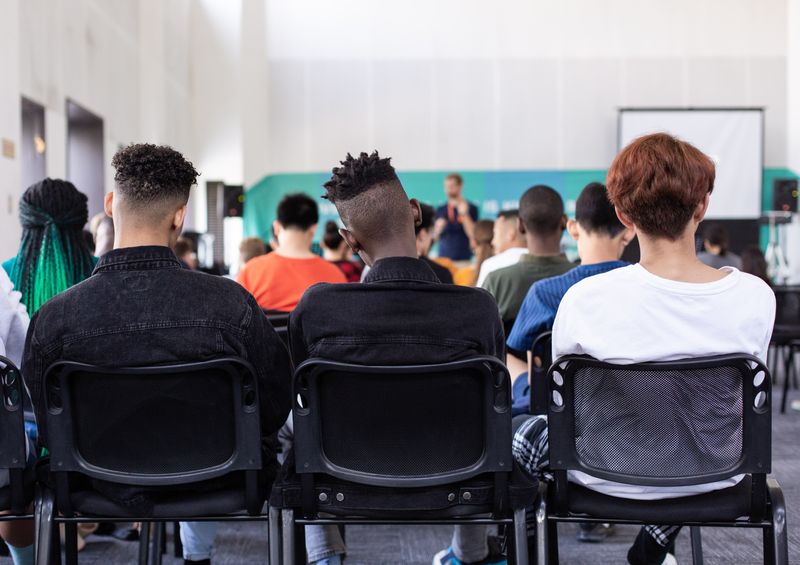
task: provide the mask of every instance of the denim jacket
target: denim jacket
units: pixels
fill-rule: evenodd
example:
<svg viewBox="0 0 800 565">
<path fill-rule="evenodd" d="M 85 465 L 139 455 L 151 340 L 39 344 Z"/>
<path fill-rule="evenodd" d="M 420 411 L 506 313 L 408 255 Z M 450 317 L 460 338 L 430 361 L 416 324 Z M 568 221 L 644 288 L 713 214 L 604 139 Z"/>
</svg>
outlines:
<svg viewBox="0 0 800 565">
<path fill-rule="evenodd" d="M 172 251 L 166 247 L 146 246 L 112 250 L 101 258 L 91 277 L 54 297 L 39 309 L 31 320 L 22 365 L 22 373 L 30 393 L 39 428 L 40 441 L 46 447 L 48 440 L 44 410 L 43 374 L 55 361 L 66 360 L 110 367 L 151 365 L 206 360 L 221 356 L 235 356 L 249 361 L 256 368 L 259 388 L 262 433 L 265 438 L 277 431 L 285 421 L 290 409 L 291 371 L 288 353 L 253 297 L 235 281 L 182 268 Z"/>
</svg>

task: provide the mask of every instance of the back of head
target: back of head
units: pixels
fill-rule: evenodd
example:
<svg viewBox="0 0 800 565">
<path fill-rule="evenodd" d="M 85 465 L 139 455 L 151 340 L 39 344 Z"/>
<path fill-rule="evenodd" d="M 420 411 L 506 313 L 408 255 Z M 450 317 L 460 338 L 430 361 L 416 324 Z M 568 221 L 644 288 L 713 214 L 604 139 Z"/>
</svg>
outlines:
<svg viewBox="0 0 800 565">
<path fill-rule="evenodd" d="M 741 271 L 759 277 L 768 284 L 772 285 L 768 275 L 768 266 L 764 254 L 758 246 L 751 246 L 744 249 L 741 254 Z"/>
<path fill-rule="evenodd" d="M 414 219 L 409 201 L 389 158 L 381 158 L 376 150 L 370 155 L 363 152 L 356 159 L 349 154 L 339 165 L 332 170 L 332 177 L 324 186 L 326 190 L 324 197 L 335 205 L 345 226 L 364 245 L 380 245 L 392 241 L 409 239 L 412 246 L 414 241 Z"/>
<path fill-rule="evenodd" d="M 112 160 L 112 166 L 116 169 L 115 178 L 115 200 L 119 199 L 123 217 L 116 220 L 124 222 L 128 216 L 138 218 L 134 224 L 158 227 L 170 221 L 175 212 L 188 202 L 191 186 L 196 184 L 198 174 L 191 162 L 185 159 L 183 155 L 170 147 L 150 144 L 132 144 L 116 152 Z"/>
<path fill-rule="evenodd" d="M 527 232 L 539 237 L 551 236 L 562 232 L 564 228 L 564 207 L 562 198 L 557 191 L 547 185 L 537 185 L 528 189 L 520 200 L 518 215 Z"/>
<path fill-rule="evenodd" d="M 325 229 L 322 241 L 324 247 L 330 250 L 335 250 L 340 247 L 344 240 L 340 233 L 338 224 L 334 221 L 328 221 L 325 225 Z"/>
<path fill-rule="evenodd" d="M 434 227 L 436 211 L 431 205 L 424 203 L 420 203 L 420 220 L 419 224 L 415 226 L 415 234 L 419 234 L 423 230 L 431 231 Z"/>
<path fill-rule="evenodd" d="M 47 178 L 29 187 L 22 196 L 19 206 L 20 220 L 23 230 L 21 243 L 10 279 L 22 296 L 22 300 L 31 315 L 52 296 L 89 277 L 93 268 L 93 263 L 89 249 L 83 235 L 83 227 L 88 219 L 87 197 L 68 181 Z"/>
<path fill-rule="evenodd" d="M 317 224 L 319 220 L 319 216 L 317 204 L 312 198 L 305 194 L 301 193 L 287 194 L 279 203 L 277 209 L 277 222 L 285 229 L 294 229 L 302 231 L 306 231 Z"/>
<path fill-rule="evenodd" d="M 594 233 L 614 237 L 624 230 L 624 226 L 617 217 L 615 209 L 608 197 L 607 189 L 602 183 L 593 182 L 584 187 L 576 202 L 575 218 L 582 228 L 589 233 Z"/>
<path fill-rule="evenodd" d="M 173 250 L 176 256 L 180 259 L 184 259 L 189 254 L 193 253 L 193 245 L 192 241 L 187 238 L 181 237 L 177 239 L 177 240 Z"/>
<path fill-rule="evenodd" d="M 257 237 L 243 238 L 239 245 L 240 258 L 240 262 L 242 265 L 246 264 L 249 260 L 267 253 L 266 245 L 264 241 Z"/>
<path fill-rule="evenodd" d="M 649 236 L 677 240 L 683 234 L 697 207 L 712 190 L 715 176 L 715 167 L 712 160 L 692 145 L 665 133 L 658 133 L 641 137 L 633 141 L 618 154 L 612 163 L 607 176 L 608 196 L 616 208 L 626 215 L 640 231 Z"/>
<path fill-rule="evenodd" d="M 725 256 L 729 249 L 729 236 L 728 231 L 722 224 L 714 223 L 709 225 L 704 232 L 704 241 L 711 245 L 719 248 L 719 255 Z"/>
</svg>

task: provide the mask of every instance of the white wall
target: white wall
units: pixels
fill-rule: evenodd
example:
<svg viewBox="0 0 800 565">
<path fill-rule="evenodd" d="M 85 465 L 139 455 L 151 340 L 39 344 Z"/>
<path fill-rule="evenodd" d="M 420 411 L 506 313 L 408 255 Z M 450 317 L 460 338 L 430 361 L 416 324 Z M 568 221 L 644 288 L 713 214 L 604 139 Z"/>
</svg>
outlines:
<svg viewBox="0 0 800 565">
<path fill-rule="evenodd" d="M 786 165 L 786 0 L 611 0 L 532 0 L 439 0 L 415 0 L 377 5 L 369 0 L 294 0 L 267 0 L 268 59 L 270 84 L 266 172 L 326 170 L 347 152 L 378 148 L 404 169 L 491 169 L 606 168 L 616 151 L 616 119 L 618 106 L 766 106 L 766 166 Z"/>
<path fill-rule="evenodd" d="M 800 173 L 800 0 L 788 0 L 786 27 L 787 27 L 787 107 L 787 166 L 796 173 Z M 800 218 L 795 216 L 793 223 L 785 228 L 785 240 L 783 244 L 786 252 L 791 274 L 789 282 L 800 283 Z"/>
<path fill-rule="evenodd" d="M 14 144 L 16 154 L 14 158 L 5 157 L 0 152 L 0 257 L 3 261 L 14 252 L 19 242 L 20 230 L 17 218 L 17 209 L 21 176 L 19 141 L 21 124 L 21 110 L 19 88 L 19 43 L 18 8 L 19 0 L 0 0 L 0 77 L 0 143 L 7 140 Z"/>
</svg>

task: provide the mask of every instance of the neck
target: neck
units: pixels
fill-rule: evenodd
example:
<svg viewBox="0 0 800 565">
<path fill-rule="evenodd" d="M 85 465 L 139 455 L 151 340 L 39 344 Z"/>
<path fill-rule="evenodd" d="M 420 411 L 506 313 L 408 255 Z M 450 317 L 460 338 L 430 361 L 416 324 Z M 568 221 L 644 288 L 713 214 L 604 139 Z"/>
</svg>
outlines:
<svg viewBox="0 0 800 565">
<path fill-rule="evenodd" d="M 560 246 L 561 236 L 561 232 L 547 236 L 539 236 L 527 233 L 526 238 L 528 253 L 535 256 L 556 256 L 561 254 Z"/>
<path fill-rule="evenodd" d="M 640 262 L 641 266 L 651 273 L 660 277 L 676 281 L 697 283 L 710 282 L 725 277 L 726 273 L 707 266 L 700 262 L 696 255 L 693 231 L 687 230 L 678 240 L 672 241 L 665 238 L 654 238 L 637 232 L 639 238 L 641 254 Z"/>
<path fill-rule="evenodd" d="M 581 265 L 586 265 L 616 261 L 620 258 L 623 248 L 620 242 L 614 239 L 608 238 L 599 238 L 587 241 L 582 245 L 579 244 L 579 253 L 581 260 Z"/>
<path fill-rule="evenodd" d="M 314 255 L 311 251 L 311 246 L 313 239 L 313 234 L 308 234 L 302 231 L 285 229 L 280 232 L 278 239 L 278 248 L 276 251 L 279 255 L 292 258 L 308 258 Z"/>
<path fill-rule="evenodd" d="M 373 264 L 381 259 L 392 257 L 403 257 L 418 258 L 417 248 L 414 240 L 409 241 L 396 241 L 383 243 L 375 248 L 368 251 L 369 256 Z"/>
<path fill-rule="evenodd" d="M 145 246 L 158 246 L 171 247 L 172 243 L 172 233 L 168 231 L 152 231 L 126 230 L 123 226 L 118 224 L 115 229 L 114 245 L 114 249 L 127 248 Z"/>
</svg>

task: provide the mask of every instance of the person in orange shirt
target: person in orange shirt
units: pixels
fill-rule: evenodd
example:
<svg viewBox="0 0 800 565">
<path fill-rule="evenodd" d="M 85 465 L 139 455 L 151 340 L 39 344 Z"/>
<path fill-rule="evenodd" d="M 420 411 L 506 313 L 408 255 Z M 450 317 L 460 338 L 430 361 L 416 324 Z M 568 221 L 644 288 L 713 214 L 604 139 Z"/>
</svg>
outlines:
<svg viewBox="0 0 800 565">
<path fill-rule="evenodd" d="M 322 282 L 335 283 L 346 283 L 346 278 L 340 269 L 312 252 L 311 248 L 319 217 L 317 203 L 306 194 L 290 194 L 283 198 L 277 207 L 277 219 L 272 226 L 279 244 L 275 252 L 253 258 L 241 269 L 236 280 L 249 291 L 264 310 L 280 312 L 290 312 L 295 308 L 306 289 L 314 284 Z"/>
</svg>

